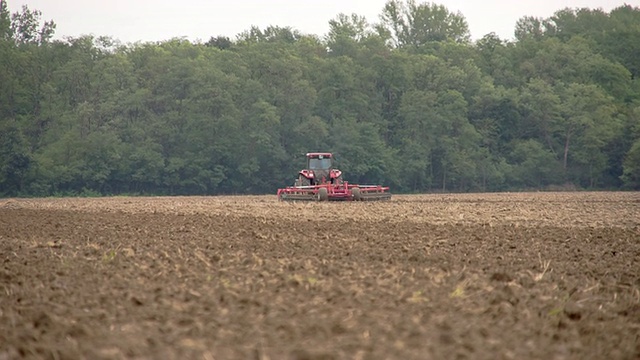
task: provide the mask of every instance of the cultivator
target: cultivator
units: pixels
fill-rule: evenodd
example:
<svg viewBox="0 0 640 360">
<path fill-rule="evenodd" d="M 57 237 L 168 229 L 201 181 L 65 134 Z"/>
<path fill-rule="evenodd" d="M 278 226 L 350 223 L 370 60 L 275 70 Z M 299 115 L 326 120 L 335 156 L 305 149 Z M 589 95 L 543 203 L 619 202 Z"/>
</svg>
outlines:
<svg viewBox="0 0 640 360">
<path fill-rule="evenodd" d="M 307 153 L 307 168 L 300 171 L 294 185 L 279 189 L 277 193 L 278 199 L 282 201 L 382 201 L 391 199 L 391 194 L 388 187 L 377 185 L 354 185 L 342 180 L 342 172 L 332 167 L 333 154 L 329 153 Z"/>
</svg>

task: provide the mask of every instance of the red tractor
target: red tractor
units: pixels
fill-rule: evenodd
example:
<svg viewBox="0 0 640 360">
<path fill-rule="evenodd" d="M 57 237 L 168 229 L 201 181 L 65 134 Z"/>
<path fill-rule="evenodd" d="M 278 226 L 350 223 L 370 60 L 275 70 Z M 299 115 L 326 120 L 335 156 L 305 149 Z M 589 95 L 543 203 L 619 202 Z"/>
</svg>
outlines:
<svg viewBox="0 0 640 360">
<path fill-rule="evenodd" d="M 307 153 L 307 168 L 300 171 L 294 185 L 278 190 L 277 195 L 279 200 L 286 201 L 360 201 L 388 200 L 392 197 L 389 188 L 378 185 L 356 185 L 350 184 L 342 179 L 342 172 L 333 167 L 333 154 L 329 153 L 321 153 Z"/>
</svg>

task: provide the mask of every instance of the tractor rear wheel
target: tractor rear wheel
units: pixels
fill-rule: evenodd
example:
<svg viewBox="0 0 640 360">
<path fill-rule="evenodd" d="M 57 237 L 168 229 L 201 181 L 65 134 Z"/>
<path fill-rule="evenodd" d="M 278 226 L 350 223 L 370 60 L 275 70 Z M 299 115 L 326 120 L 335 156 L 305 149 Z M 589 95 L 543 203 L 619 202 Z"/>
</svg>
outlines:
<svg viewBox="0 0 640 360">
<path fill-rule="evenodd" d="M 320 188 L 318 191 L 317 195 L 318 197 L 318 201 L 328 201 L 329 197 L 328 194 L 328 190 L 325 188 Z"/>
<path fill-rule="evenodd" d="M 295 181 L 294 186 L 307 186 L 311 185 L 310 180 L 305 177 L 301 175 L 299 175 L 298 179 Z"/>
</svg>

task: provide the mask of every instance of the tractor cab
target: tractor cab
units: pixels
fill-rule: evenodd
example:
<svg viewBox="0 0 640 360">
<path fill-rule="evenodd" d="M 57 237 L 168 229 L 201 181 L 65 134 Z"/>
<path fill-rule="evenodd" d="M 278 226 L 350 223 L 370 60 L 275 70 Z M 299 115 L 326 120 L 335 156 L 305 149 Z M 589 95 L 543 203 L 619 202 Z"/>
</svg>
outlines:
<svg viewBox="0 0 640 360">
<path fill-rule="evenodd" d="M 312 170 L 330 170 L 332 167 L 332 153 L 307 153 L 307 169 Z"/>
<path fill-rule="evenodd" d="M 318 185 L 320 184 L 329 183 L 333 184 L 342 182 L 341 171 L 333 168 L 333 153 L 306 153 L 307 161 L 307 168 L 299 172 L 298 178 L 296 181 L 296 186 Z"/>
</svg>

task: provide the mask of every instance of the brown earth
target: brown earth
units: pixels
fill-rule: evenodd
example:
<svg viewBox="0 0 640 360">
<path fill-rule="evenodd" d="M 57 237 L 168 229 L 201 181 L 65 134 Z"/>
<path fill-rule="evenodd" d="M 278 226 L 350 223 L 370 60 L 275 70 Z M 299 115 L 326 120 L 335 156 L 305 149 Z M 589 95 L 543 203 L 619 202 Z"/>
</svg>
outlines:
<svg viewBox="0 0 640 360">
<path fill-rule="evenodd" d="M 279 203 L 274 196 L 68 199 L 4 199 L 0 205 L 0 358 L 93 359 L 502 359 L 640 359 L 640 193 L 529 193 L 499 194 L 397 196 L 387 203 Z"/>
</svg>

